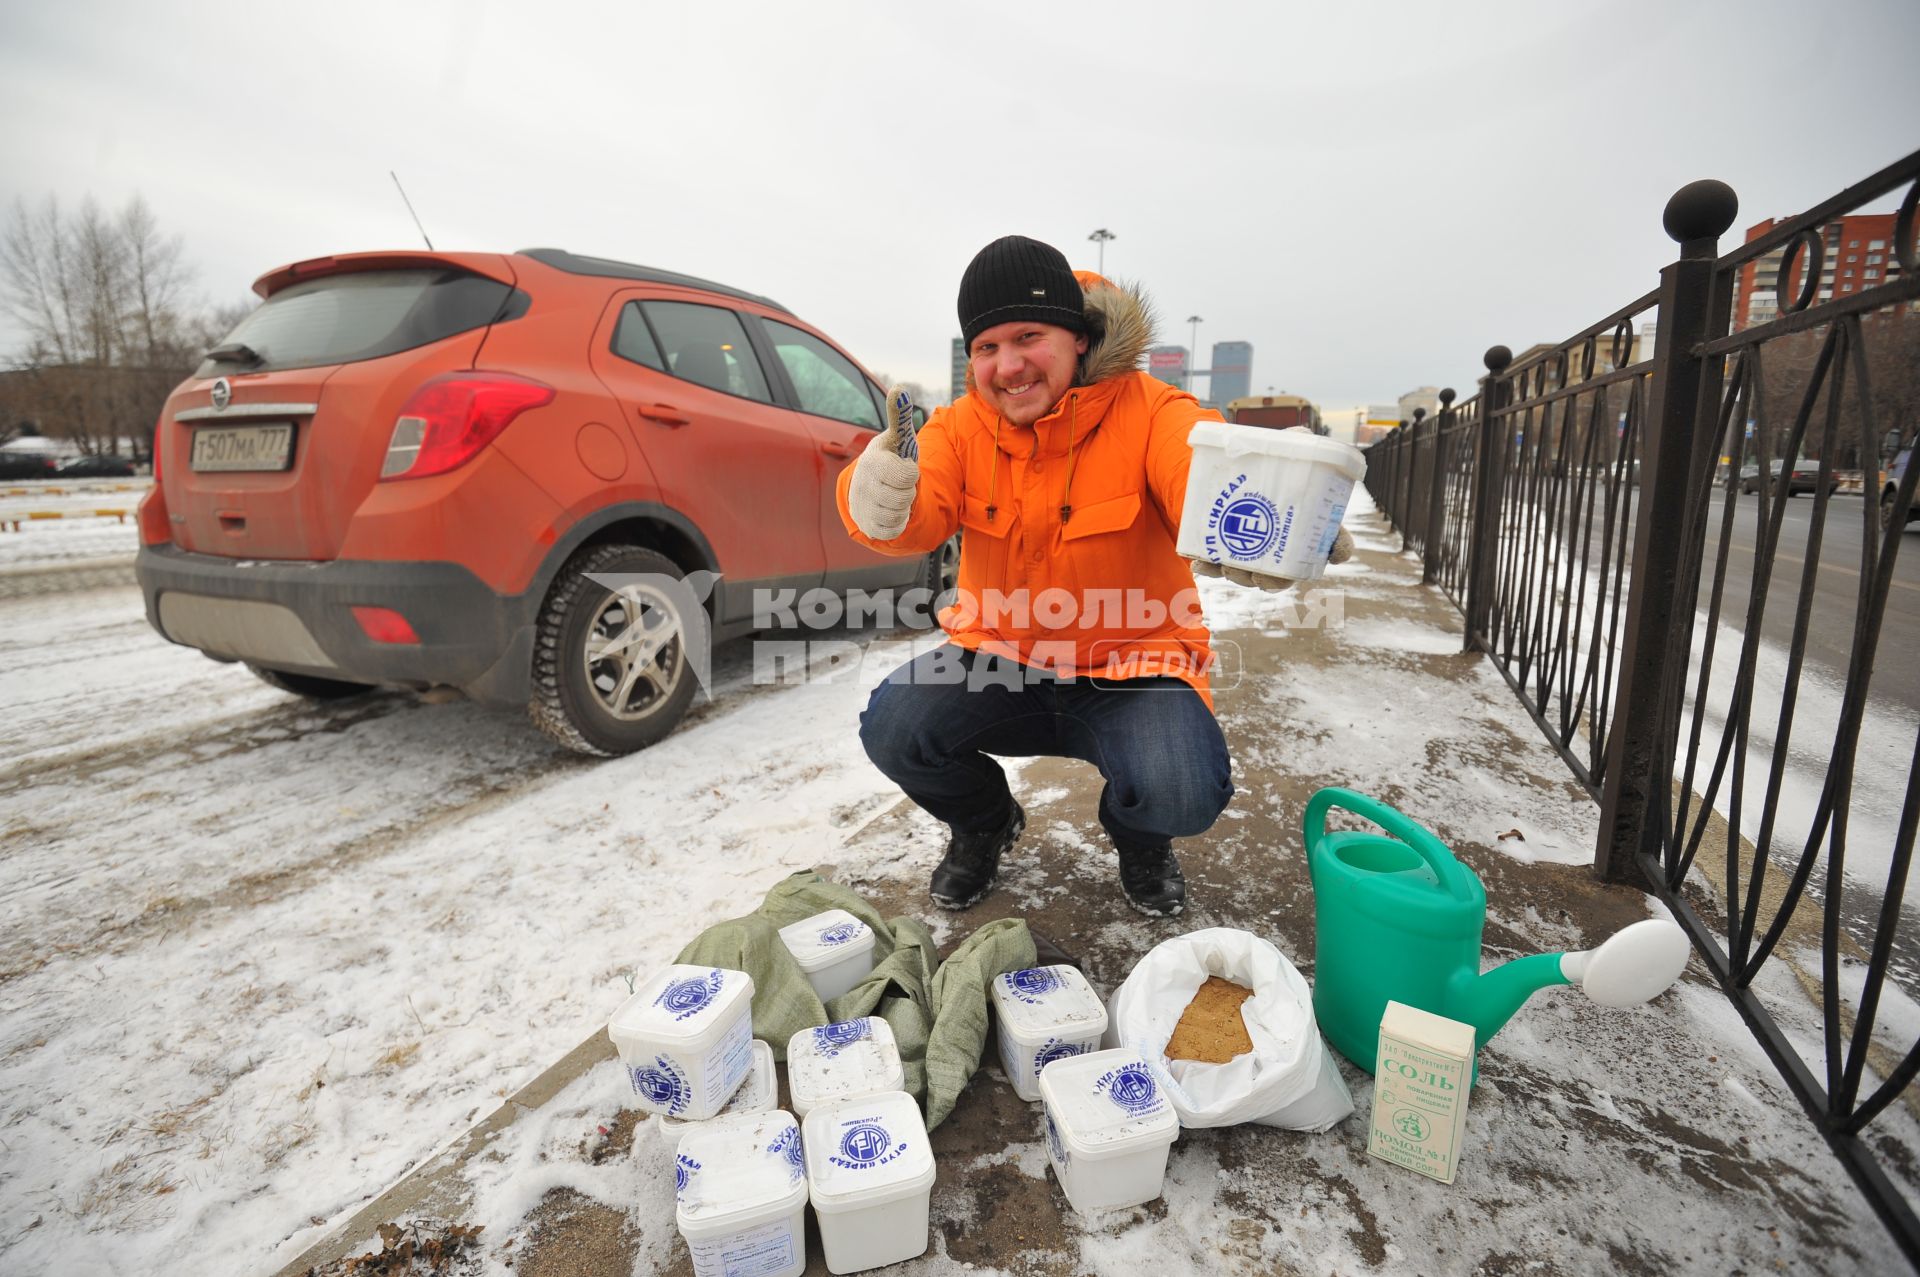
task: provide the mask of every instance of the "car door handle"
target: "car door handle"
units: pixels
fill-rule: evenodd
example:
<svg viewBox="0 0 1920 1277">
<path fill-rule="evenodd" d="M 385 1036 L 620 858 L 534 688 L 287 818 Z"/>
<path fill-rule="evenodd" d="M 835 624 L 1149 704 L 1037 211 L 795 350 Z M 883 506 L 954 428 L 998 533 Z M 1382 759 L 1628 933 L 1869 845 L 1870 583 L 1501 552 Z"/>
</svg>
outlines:
<svg viewBox="0 0 1920 1277">
<path fill-rule="evenodd" d="M 852 457 L 854 454 L 851 448 L 847 444 L 836 441 L 827 441 L 820 445 L 821 451 L 830 456 L 843 459 Z"/>
<path fill-rule="evenodd" d="M 679 426 L 688 424 L 690 419 L 674 406 L 663 403 L 657 403 L 653 405 L 638 405 L 636 409 L 643 417 L 667 426 Z"/>
</svg>

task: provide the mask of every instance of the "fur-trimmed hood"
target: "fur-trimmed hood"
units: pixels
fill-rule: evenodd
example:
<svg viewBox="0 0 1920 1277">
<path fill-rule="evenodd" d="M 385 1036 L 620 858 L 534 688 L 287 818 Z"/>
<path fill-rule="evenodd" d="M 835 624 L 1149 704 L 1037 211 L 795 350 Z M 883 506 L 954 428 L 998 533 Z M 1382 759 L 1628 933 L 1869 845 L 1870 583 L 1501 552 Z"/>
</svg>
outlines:
<svg viewBox="0 0 1920 1277">
<path fill-rule="evenodd" d="M 1148 349 L 1156 342 L 1157 319 L 1150 302 L 1139 285 L 1117 283 L 1092 272 L 1080 271 L 1074 273 L 1082 286 L 1090 340 L 1089 350 L 1081 357 L 1074 386 L 1088 386 L 1139 370 Z M 970 361 L 964 378 L 967 393 L 977 389 Z"/>
<path fill-rule="evenodd" d="M 1146 352 L 1156 339 L 1156 315 L 1140 286 L 1115 283 L 1091 272 L 1075 272 L 1083 287 L 1091 340 L 1089 350 L 1082 356 L 1076 385 L 1089 386 L 1139 369 Z"/>
</svg>

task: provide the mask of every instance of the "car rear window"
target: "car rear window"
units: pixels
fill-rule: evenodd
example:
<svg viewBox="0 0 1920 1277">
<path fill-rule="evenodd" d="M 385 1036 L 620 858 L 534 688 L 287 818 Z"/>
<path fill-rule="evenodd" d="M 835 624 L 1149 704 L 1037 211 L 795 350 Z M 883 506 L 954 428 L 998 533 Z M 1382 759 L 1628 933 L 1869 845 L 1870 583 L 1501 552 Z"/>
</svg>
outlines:
<svg viewBox="0 0 1920 1277">
<path fill-rule="evenodd" d="M 195 375 L 207 377 L 236 372 L 258 372 L 370 360 L 438 341 L 486 325 L 499 316 L 514 293 L 512 286 L 458 270 L 432 269 L 366 271 L 328 276 L 291 285 L 274 294 L 227 335 L 221 345 L 243 344 L 260 357 L 260 362 L 204 360 Z"/>
</svg>

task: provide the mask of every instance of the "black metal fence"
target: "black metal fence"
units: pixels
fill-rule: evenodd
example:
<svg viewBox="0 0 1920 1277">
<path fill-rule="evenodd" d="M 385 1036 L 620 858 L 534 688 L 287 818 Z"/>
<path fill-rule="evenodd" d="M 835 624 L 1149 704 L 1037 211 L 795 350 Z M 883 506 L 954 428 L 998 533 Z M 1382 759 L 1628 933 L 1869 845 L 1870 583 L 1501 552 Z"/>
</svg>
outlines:
<svg viewBox="0 0 1920 1277">
<path fill-rule="evenodd" d="M 1909 1087 L 1920 1070 L 1920 930 L 1904 901 L 1920 813 L 1920 583 L 1897 572 L 1919 467 L 1882 464 L 1911 454 L 1920 425 L 1920 152 L 1719 256 L 1718 241 L 1737 216 L 1735 193 L 1716 181 L 1690 184 L 1668 202 L 1664 222 L 1681 251 L 1654 290 L 1555 346 L 1489 350 L 1480 394 L 1370 448 L 1368 489 L 1464 616 L 1467 647 L 1485 651 L 1602 810 L 1595 865 L 1604 877 L 1639 882 L 1666 902 L 1787 1083 L 1916 1267 L 1920 1258 L 1913 1148 L 1888 1158 L 1875 1121 L 1892 1105 L 1920 1108 Z M 1861 471 L 1859 499 L 1838 493 L 1842 467 Z M 1903 192 L 1895 213 L 1862 212 Z"/>
</svg>

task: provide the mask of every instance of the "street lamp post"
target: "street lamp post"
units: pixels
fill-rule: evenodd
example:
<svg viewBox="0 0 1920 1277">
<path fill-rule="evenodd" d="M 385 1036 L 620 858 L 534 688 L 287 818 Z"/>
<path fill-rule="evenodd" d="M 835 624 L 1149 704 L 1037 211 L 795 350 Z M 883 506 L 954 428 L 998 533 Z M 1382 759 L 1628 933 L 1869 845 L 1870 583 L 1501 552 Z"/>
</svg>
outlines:
<svg viewBox="0 0 1920 1277">
<path fill-rule="evenodd" d="M 1198 348 L 1197 343 L 1197 326 L 1204 321 L 1202 317 L 1196 314 L 1188 317 L 1191 332 L 1190 343 L 1190 361 L 1187 391 L 1197 395 L 1193 385 L 1193 378 L 1197 369 Z M 1210 390 L 1211 392 L 1211 374 L 1209 370 Z"/>
<path fill-rule="evenodd" d="M 1099 249 L 1098 259 L 1099 261 L 1098 272 L 1104 274 L 1104 247 L 1106 242 L 1116 239 L 1117 235 L 1105 228 L 1099 228 L 1089 235 L 1089 240 L 1095 242 Z"/>
</svg>

